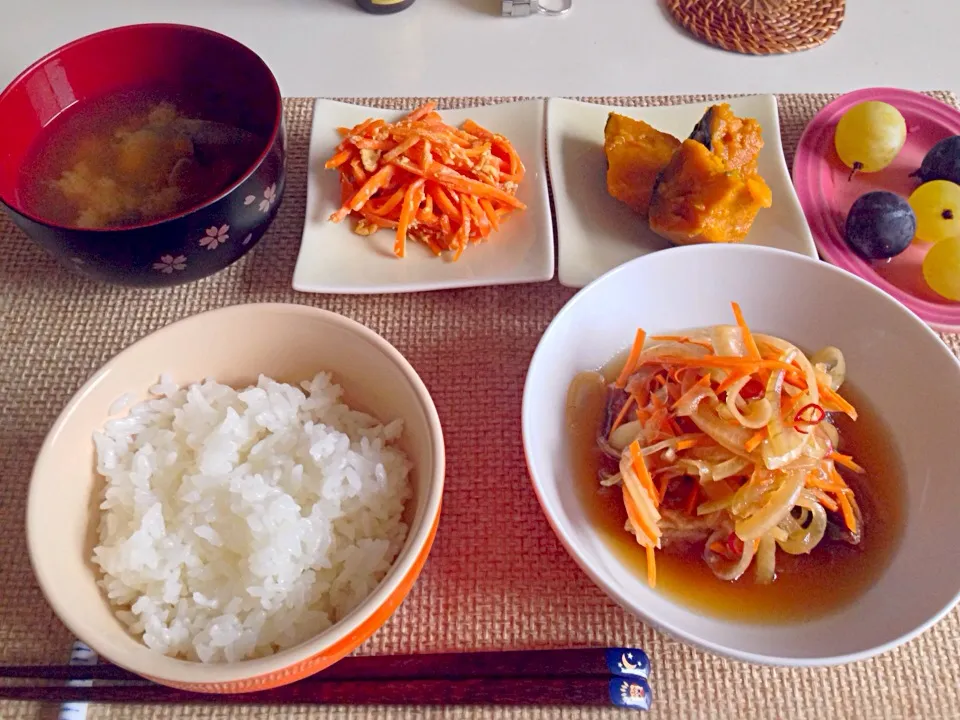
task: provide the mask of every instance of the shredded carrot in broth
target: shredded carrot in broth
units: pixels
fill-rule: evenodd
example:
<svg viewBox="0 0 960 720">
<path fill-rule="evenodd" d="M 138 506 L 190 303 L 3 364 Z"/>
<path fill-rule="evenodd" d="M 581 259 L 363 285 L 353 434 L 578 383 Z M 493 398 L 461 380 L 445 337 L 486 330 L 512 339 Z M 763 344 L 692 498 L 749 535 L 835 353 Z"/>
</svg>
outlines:
<svg viewBox="0 0 960 720">
<path fill-rule="evenodd" d="M 713 529 L 704 552 L 720 558 L 710 569 L 726 580 L 726 565 L 755 567 L 758 583 L 773 582 L 777 548 L 788 541 L 791 553 L 813 551 L 825 535 L 824 523 L 803 525 L 817 503 L 831 522 L 843 525 L 857 543 L 861 527 L 854 494 L 837 469 L 863 474 L 864 470 L 853 458 L 835 450 L 837 431 L 830 423 L 829 413 L 844 413 L 856 420 L 856 409 L 825 381 L 825 370 L 817 370 L 817 388 L 807 388 L 810 360 L 792 343 L 752 332 L 738 304 L 732 304 L 735 325 L 682 334 L 649 335 L 638 328 L 622 369 L 608 389 L 608 402 L 619 403 L 606 440 L 607 452 L 620 452 L 622 473 L 611 480 L 622 485 L 628 528 L 645 549 L 649 585 L 656 584 L 655 555 L 672 530 L 695 524 Z M 747 563 L 740 562 L 741 554 L 751 549 L 758 554 Z M 635 437 L 613 449 L 609 443 L 623 443 L 623 429 Z M 833 377 L 833 388 L 843 382 Z"/>
<path fill-rule="evenodd" d="M 865 473 L 865 470 L 853 460 L 851 456 L 833 452 L 829 456 L 836 464 L 841 465 L 854 472 L 860 474 Z"/>
<path fill-rule="evenodd" d="M 636 400 L 635 396 L 632 395 L 627 398 L 612 425 L 611 429 L 611 433 L 621 425 L 631 406 Z"/>
<path fill-rule="evenodd" d="M 459 129 L 444 123 L 433 102 L 428 102 L 393 124 L 381 119 L 368 119 L 353 128 L 338 129 L 343 139 L 324 167 L 340 172 L 343 205 L 329 217 L 332 222 L 341 222 L 353 214 L 358 220 L 355 230 L 359 235 L 370 235 L 383 228 L 395 230 L 394 255 L 405 257 L 408 240 L 418 241 L 436 255 L 449 251 L 455 261 L 469 245 L 487 241 L 512 212 L 525 210 L 525 205 L 515 197 L 525 173 L 523 164 L 509 140 L 469 120 Z"/>
<path fill-rule="evenodd" d="M 645 339 L 645 333 L 642 329 L 638 329 L 632 346 L 626 362 L 622 371 L 616 382 L 617 387 L 624 388 L 627 380 L 636 367 L 642 351 Z"/>
<path fill-rule="evenodd" d="M 634 471 L 638 478 L 642 487 L 649 493 L 655 507 L 659 504 L 657 500 L 658 495 L 650 475 L 643 460 L 642 453 L 638 442 L 634 441 L 630 446 L 630 451 L 632 458 L 632 464 Z"/>
<path fill-rule="evenodd" d="M 748 356 L 758 360 L 762 359 L 758 346 L 748 326 L 745 321 L 740 307 L 738 303 L 732 303 L 733 312 L 737 323 L 742 333 L 744 345 L 746 346 Z"/>
</svg>

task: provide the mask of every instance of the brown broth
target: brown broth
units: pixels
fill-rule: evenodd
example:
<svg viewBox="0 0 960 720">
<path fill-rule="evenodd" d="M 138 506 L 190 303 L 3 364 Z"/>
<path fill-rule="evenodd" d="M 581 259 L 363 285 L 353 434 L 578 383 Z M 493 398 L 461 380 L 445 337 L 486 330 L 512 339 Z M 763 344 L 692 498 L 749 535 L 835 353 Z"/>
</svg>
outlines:
<svg viewBox="0 0 960 720">
<path fill-rule="evenodd" d="M 176 215 L 215 196 L 232 184 L 253 163 L 263 146 L 258 136 L 233 125 L 196 124 L 212 119 L 174 94 L 158 89 L 126 91 L 79 103 L 58 116 L 43 130 L 28 152 L 18 177 L 18 200 L 29 214 L 57 225 L 92 228 L 125 227 Z"/>
<path fill-rule="evenodd" d="M 679 552 L 665 548 L 657 553 L 657 590 L 687 606 L 718 617 L 758 623 L 799 622 L 826 615 L 853 602 L 873 584 L 889 564 L 903 531 L 905 494 L 902 483 L 903 466 L 882 418 L 872 409 L 867 398 L 844 383 L 843 394 L 859 410 L 856 424 L 845 417 L 835 418 L 840 434 L 840 451 L 852 455 L 868 471 L 864 477 L 839 469 L 855 494 L 862 513 L 863 527 L 861 545 L 853 546 L 826 538 L 808 555 L 792 556 L 777 550 L 777 577 L 771 585 L 754 584 L 752 567 L 735 583 L 716 579 L 703 560 L 701 545 Z M 626 517 L 620 487 L 603 488 L 597 480 L 602 456 L 596 445 L 596 433 L 602 422 L 606 398 L 606 386 L 623 362 L 622 358 L 604 369 L 606 379 L 598 373 L 582 373 L 575 378 L 568 397 L 567 420 L 577 491 L 590 520 L 605 543 L 627 567 L 645 582 L 646 568 L 644 551 L 624 528 Z"/>
</svg>

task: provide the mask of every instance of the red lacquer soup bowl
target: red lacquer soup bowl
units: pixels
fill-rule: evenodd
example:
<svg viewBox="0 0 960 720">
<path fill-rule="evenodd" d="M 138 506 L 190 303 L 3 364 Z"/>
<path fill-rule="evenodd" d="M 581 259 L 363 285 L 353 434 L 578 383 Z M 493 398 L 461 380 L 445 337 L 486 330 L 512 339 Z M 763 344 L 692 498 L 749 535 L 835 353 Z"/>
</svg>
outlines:
<svg viewBox="0 0 960 720">
<path fill-rule="evenodd" d="M 116 28 L 88 36 L 57 49 L 23 72 L 0 95 L 0 113 L 5 129 L 0 141 L 0 203 L 26 235 L 64 264 L 93 279 L 118 284 L 149 287 L 177 285 L 211 275 L 238 260 L 259 241 L 276 215 L 285 185 L 285 143 L 281 97 L 275 78 L 261 58 L 248 48 L 223 35 L 200 28 L 167 24 L 147 24 Z M 39 211 L 28 202 L 29 192 L 23 178 L 34 163 L 43 163 L 52 123 L 63 122 L 89 105 L 139 92 L 160 92 L 189 108 L 197 118 L 245 133 L 246 151 L 227 181 L 211 188 L 209 198 L 200 193 L 201 200 L 172 214 L 140 224 L 86 230 Z"/>
</svg>

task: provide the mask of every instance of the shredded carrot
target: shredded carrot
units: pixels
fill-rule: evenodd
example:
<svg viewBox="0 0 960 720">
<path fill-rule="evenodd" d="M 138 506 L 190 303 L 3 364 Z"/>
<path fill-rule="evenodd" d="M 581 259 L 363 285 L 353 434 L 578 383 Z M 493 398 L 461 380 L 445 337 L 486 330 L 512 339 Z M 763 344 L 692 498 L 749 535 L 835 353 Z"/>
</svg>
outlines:
<svg viewBox="0 0 960 720">
<path fill-rule="evenodd" d="M 748 376 L 748 374 L 741 371 L 734 370 L 728 374 L 726 378 L 720 383 L 716 389 L 717 394 L 724 392 L 730 388 L 736 382 Z"/>
<path fill-rule="evenodd" d="M 435 101 L 429 101 L 409 113 L 404 119 L 411 123 L 421 119 L 436 110 L 437 105 Z"/>
<path fill-rule="evenodd" d="M 339 130 L 342 140 L 324 167 L 340 172 L 342 192 L 341 207 L 329 217 L 332 222 L 341 222 L 352 214 L 358 218 L 357 233 L 366 236 L 385 226 L 396 230 L 394 253 L 399 257 L 405 256 L 407 239 L 422 243 L 435 255 L 450 251 L 456 261 L 469 245 L 487 240 L 513 212 L 526 208 L 516 197 L 517 186 L 524 176 L 523 164 L 508 139 L 468 121 L 460 129 L 447 125 L 436 111 L 436 103 L 430 102 L 419 107 L 397 122 L 389 123 L 382 119 L 368 119 L 353 128 Z"/>
<path fill-rule="evenodd" d="M 627 381 L 634 371 L 641 354 L 645 340 L 645 331 L 638 328 L 632 346 L 625 364 L 615 383 L 616 387 L 621 388 L 625 387 Z"/>
<path fill-rule="evenodd" d="M 838 485 L 833 482 L 823 480 L 812 473 L 807 477 L 806 484 L 808 487 L 820 489 L 828 492 L 837 493 L 843 490 L 843 486 Z"/>
<path fill-rule="evenodd" d="M 399 219 L 397 232 L 397 236 L 394 248 L 394 253 L 401 258 L 405 256 L 405 245 L 409 227 L 415 216 L 416 209 L 419 205 L 424 180 L 418 179 L 408 186 L 405 192 Z"/>
<path fill-rule="evenodd" d="M 841 412 L 847 415 L 853 420 L 857 420 L 857 413 L 854 407 L 846 400 L 828 386 L 823 384 L 822 382 L 818 382 L 818 389 L 822 399 L 834 406 Z"/>
<path fill-rule="evenodd" d="M 675 451 L 680 451 L 688 449 L 699 445 L 701 441 L 700 438 L 688 438 L 677 442 L 674 447 Z"/>
<path fill-rule="evenodd" d="M 500 227 L 499 219 L 490 200 L 486 198 L 482 198 L 478 201 L 488 219 L 494 231 L 499 231 Z"/>
<path fill-rule="evenodd" d="M 667 489 L 669 485 L 671 479 L 668 475 L 663 475 L 659 481 L 658 496 L 658 502 L 662 503 L 665 497 Z"/>
<path fill-rule="evenodd" d="M 362 186 L 367 181 L 367 175 L 362 166 L 359 158 L 354 157 L 349 164 L 349 169 L 355 183 Z"/>
<path fill-rule="evenodd" d="M 769 369 L 783 370 L 794 373 L 799 372 L 798 368 L 790 364 L 776 360 L 757 360 L 732 356 L 725 356 L 707 355 L 696 357 L 665 355 L 655 355 L 645 359 L 641 359 L 641 364 L 674 364 L 687 367 L 702 368 L 736 369 L 751 374 L 762 368 Z"/>
<path fill-rule="evenodd" d="M 374 194 L 385 186 L 395 173 L 395 166 L 385 165 L 374 174 L 369 179 L 345 205 L 331 216 L 331 221 L 338 222 L 345 218 L 351 211 L 358 212 L 371 198 Z"/>
<path fill-rule="evenodd" d="M 710 340 L 679 335 L 657 335 L 650 338 L 651 340 L 659 342 L 673 342 L 693 344 L 712 350 L 713 346 Z"/>
<path fill-rule="evenodd" d="M 695 481 L 685 503 L 685 510 L 688 515 L 695 515 L 697 506 L 700 493 L 700 488 L 699 483 Z"/>
<path fill-rule="evenodd" d="M 434 200 L 441 212 L 451 220 L 458 223 L 462 220 L 459 210 L 442 187 L 433 182 L 428 182 L 427 185 L 429 194 Z"/>
<path fill-rule="evenodd" d="M 795 417 L 796 412 L 807 397 L 807 396 L 802 393 L 798 393 L 796 397 L 792 399 L 790 403 L 784 407 L 784 410 L 781 416 L 788 422 L 792 422 Z"/>
<path fill-rule="evenodd" d="M 386 228 L 397 229 L 399 226 L 399 222 L 364 209 L 360 211 L 361 216 L 369 223 L 381 228 Z"/>
<path fill-rule="evenodd" d="M 736 321 L 741 331 L 745 347 L 749 356 L 759 361 L 762 357 L 759 348 L 745 320 L 740 307 L 738 303 L 734 302 L 731 304 Z"/>
<path fill-rule="evenodd" d="M 635 395 L 630 395 L 624 403 L 614 421 L 611 427 L 611 434 L 621 425 L 629 409 L 636 400 Z"/>
<path fill-rule="evenodd" d="M 829 477 L 833 482 L 836 487 L 843 488 L 847 488 L 847 484 L 839 473 L 836 469 L 836 467 L 831 465 L 828 470 Z"/>
<path fill-rule="evenodd" d="M 825 508 L 831 511 L 835 511 L 838 510 L 838 504 L 824 491 L 818 488 L 812 488 L 810 491 Z"/>
<path fill-rule="evenodd" d="M 349 161 L 354 155 L 354 150 L 350 148 L 346 148 L 336 153 L 326 162 L 324 167 L 327 169 L 334 169 Z"/>
<path fill-rule="evenodd" d="M 350 179 L 346 174 L 341 174 L 340 178 L 341 198 L 341 203 L 344 204 L 355 194 L 356 189 Z"/>
<path fill-rule="evenodd" d="M 654 528 L 650 527 L 644 519 L 637 506 L 626 487 L 622 485 L 622 493 L 625 507 L 629 518 L 636 532 L 643 535 L 648 544 L 652 545 L 656 545 L 656 532 Z"/>
<path fill-rule="evenodd" d="M 806 390 L 807 386 L 801 375 L 797 374 L 789 375 L 789 374 L 785 376 L 783 381 L 785 386 L 789 385 L 800 390 Z"/>
<path fill-rule="evenodd" d="M 832 452 L 827 457 L 836 463 L 850 470 L 859 474 L 862 474 L 866 472 L 863 467 L 854 462 L 852 456 L 841 454 L 836 452 Z"/>
<path fill-rule="evenodd" d="M 709 549 L 715 553 L 720 555 L 727 556 L 728 554 L 728 549 L 726 545 L 718 541 L 714 541 L 714 542 L 710 544 Z"/>
<path fill-rule="evenodd" d="M 848 491 L 842 490 L 836 494 L 845 523 L 848 529 L 855 534 L 858 530 L 857 521 L 850 502 L 847 496 Z"/>
<path fill-rule="evenodd" d="M 648 492 L 655 507 L 659 505 L 659 494 L 654 485 L 642 455 L 642 451 L 638 441 L 634 440 L 630 445 L 630 450 L 633 469 L 639 480 L 642 487 Z"/>
<path fill-rule="evenodd" d="M 480 180 L 474 180 L 442 164 L 434 162 L 427 172 L 428 176 L 443 185 L 459 192 L 472 194 L 478 197 L 484 197 L 498 201 L 507 206 L 517 209 L 525 209 L 525 205 L 516 199 L 514 195 L 496 186 Z"/>
<path fill-rule="evenodd" d="M 421 141 L 421 137 L 415 135 L 411 135 L 387 152 L 383 154 L 381 158 L 382 162 L 389 163 L 403 155 Z"/>
<path fill-rule="evenodd" d="M 760 445 L 767 436 L 767 432 L 766 428 L 761 428 L 752 435 L 744 445 L 745 452 L 751 453 Z"/>
<path fill-rule="evenodd" d="M 394 209 L 399 207 L 403 200 L 405 193 L 405 188 L 402 187 L 397 189 L 394 193 L 384 200 L 382 204 L 378 205 L 372 202 L 367 203 L 371 206 L 371 210 L 376 213 L 381 215 L 388 216 Z"/>
</svg>

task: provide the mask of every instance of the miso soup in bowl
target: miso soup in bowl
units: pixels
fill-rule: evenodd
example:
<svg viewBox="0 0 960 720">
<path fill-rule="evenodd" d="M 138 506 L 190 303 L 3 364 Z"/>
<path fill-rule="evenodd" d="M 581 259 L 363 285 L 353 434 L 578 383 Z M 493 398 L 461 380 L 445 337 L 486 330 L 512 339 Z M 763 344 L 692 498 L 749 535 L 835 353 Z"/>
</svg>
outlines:
<svg viewBox="0 0 960 720">
<path fill-rule="evenodd" d="M 276 215 L 284 187 L 284 138 L 280 92 L 272 73 L 255 53 L 226 36 L 190 26 L 152 24 L 122 27 L 88 36 L 62 47 L 27 69 L 0 95 L 0 110 L 10 130 L 0 142 L 0 202 L 26 234 L 65 264 L 96 280 L 149 287 L 178 284 L 210 275 L 238 260 L 258 242 Z"/>
</svg>

